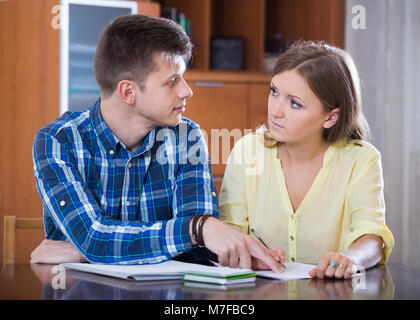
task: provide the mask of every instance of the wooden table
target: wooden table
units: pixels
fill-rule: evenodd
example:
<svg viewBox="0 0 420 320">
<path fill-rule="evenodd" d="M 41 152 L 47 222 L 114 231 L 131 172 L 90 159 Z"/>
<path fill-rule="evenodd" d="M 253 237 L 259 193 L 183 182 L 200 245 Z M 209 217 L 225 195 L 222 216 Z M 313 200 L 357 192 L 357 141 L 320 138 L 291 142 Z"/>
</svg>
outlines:
<svg viewBox="0 0 420 320">
<path fill-rule="evenodd" d="M 356 280 L 316 280 L 311 279 L 283 282 L 258 278 L 254 287 L 229 290 L 222 290 L 195 288 L 187 287 L 182 280 L 143 282 L 139 282 L 124 280 L 69 270 L 60 269 L 52 265 L 11 264 L 5 266 L 0 274 L 0 300 L 7 300 L 100 300 L 244 300 L 296 300 L 364 300 L 401 299 L 405 300 L 420 299 L 420 273 L 400 264 L 381 265 L 368 270 Z"/>
</svg>

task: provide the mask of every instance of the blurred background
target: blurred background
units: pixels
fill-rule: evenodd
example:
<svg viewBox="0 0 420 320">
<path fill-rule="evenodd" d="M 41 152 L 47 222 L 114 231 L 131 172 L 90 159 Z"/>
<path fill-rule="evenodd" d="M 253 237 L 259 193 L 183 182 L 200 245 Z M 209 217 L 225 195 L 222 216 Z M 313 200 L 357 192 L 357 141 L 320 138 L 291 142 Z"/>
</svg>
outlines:
<svg viewBox="0 0 420 320">
<path fill-rule="evenodd" d="M 295 40 L 323 40 L 349 51 L 356 62 L 363 84 L 362 92 L 364 112 L 372 129 L 372 143 L 381 151 L 384 174 L 387 224 L 393 232 L 396 244 L 389 262 L 402 263 L 420 271 L 420 111 L 418 104 L 420 61 L 420 0 L 166 0 L 160 1 L 0 0 L 0 116 L 3 121 L 0 130 L 0 239 L 3 239 L 3 216 L 42 218 L 42 203 L 35 186 L 32 161 L 32 142 L 37 131 L 68 110 L 83 110 L 95 101 L 99 93 L 93 74 L 92 62 L 98 36 L 108 22 L 122 14 L 139 13 L 170 18 L 179 23 L 190 36 L 195 46 L 193 57 L 185 74 L 185 78 L 194 91 L 194 96 L 188 101 L 185 116 L 197 121 L 208 134 L 211 129 L 254 129 L 265 121 L 271 69 L 276 56 Z M 29 262 L 30 253 L 45 236 L 40 230 L 18 230 L 16 236 L 16 263 Z M 219 190 L 223 176 L 227 154 L 218 153 L 217 157 L 212 156 L 212 166 L 216 185 Z M 208 145 L 211 155 L 221 150 L 221 141 L 211 140 Z M 3 265 L 3 244 L 0 253 L 0 265 Z"/>
</svg>

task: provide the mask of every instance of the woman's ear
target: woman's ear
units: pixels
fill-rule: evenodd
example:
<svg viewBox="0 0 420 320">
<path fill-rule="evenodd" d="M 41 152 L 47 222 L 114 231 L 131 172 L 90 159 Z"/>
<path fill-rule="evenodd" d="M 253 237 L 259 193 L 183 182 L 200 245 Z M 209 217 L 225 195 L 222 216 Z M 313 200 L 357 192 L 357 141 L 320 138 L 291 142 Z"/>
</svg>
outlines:
<svg viewBox="0 0 420 320">
<path fill-rule="evenodd" d="M 339 118 L 340 109 L 338 108 L 336 108 L 329 112 L 323 126 L 326 129 L 328 129 L 334 126 L 338 120 Z"/>
<path fill-rule="evenodd" d="M 117 91 L 120 98 L 123 102 L 129 105 L 133 105 L 135 103 L 136 93 L 135 86 L 133 82 L 128 80 L 123 80 L 118 83 L 117 87 Z"/>
</svg>

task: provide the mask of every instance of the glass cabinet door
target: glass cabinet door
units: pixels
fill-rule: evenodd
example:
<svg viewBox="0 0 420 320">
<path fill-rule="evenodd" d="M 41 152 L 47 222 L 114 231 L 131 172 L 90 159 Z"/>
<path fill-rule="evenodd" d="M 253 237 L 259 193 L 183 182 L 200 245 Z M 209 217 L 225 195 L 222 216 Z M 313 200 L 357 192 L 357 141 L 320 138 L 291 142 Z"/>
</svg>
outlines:
<svg viewBox="0 0 420 320">
<path fill-rule="evenodd" d="M 99 87 L 96 81 L 93 70 L 93 61 L 96 48 L 99 37 L 103 29 L 109 22 L 122 15 L 137 13 L 137 3 L 132 1 L 91 1 L 64 0 L 62 3 L 63 24 L 60 36 L 60 115 L 67 111 L 81 111 L 89 107 L 96 101 L 100 94 Z"/>
</svg>

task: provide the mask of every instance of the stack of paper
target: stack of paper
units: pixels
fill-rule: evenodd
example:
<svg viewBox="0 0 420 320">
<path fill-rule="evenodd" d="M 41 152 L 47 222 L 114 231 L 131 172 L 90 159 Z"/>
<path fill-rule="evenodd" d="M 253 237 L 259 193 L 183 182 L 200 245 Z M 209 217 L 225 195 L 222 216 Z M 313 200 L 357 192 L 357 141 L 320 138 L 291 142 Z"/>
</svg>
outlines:
<svg viewBox="0 0 420 320">
<path fill-rule="evenodd" d="M 196 270 L 191 270 L 185 271 L 184 276 L 184 281 L 189 281 L 209 283 L 222 284 L 234 284 L 250 282 L 255 282 L 257 273 L 250 269 L 246 269 L 223 267 L 207 267 L 206 269 Z"/>
</svg>

